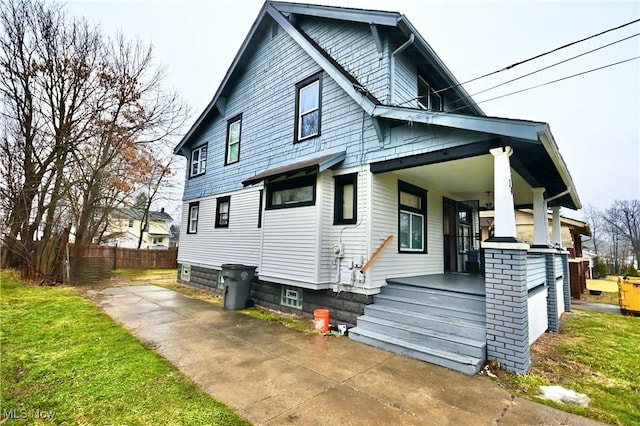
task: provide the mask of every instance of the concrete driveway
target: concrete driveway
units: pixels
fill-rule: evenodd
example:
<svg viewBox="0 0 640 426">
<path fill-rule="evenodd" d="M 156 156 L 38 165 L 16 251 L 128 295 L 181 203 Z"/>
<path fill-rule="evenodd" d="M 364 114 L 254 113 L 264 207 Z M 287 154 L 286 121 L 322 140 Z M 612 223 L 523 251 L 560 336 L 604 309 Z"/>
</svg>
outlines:
<svg viewBox="0 0 640 426">
<path fill-rule="evenodd" d="M 344 337 L 307 335 L 233 311 L 228 311 L 204 301 L 190 298 L 171 290 L 151 285 L 106 288 L 98 293 L 98 302 L 102 309 L 171 362 L 205 391 L 256 425 L 377 425 L 596 425 L 593 421 L 512 396 L 487 377 L 466 375 L 440 367 L 387 352 L 352 341 Z"/>
</svg>

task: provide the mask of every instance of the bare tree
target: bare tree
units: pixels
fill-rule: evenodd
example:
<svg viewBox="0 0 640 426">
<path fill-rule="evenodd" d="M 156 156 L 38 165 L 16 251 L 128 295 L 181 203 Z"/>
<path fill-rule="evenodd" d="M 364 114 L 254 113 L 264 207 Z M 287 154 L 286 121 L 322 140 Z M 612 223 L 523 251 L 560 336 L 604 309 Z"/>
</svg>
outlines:
<svg viewBox="0 0 640 426">
<path fill-rule="evenodd" d="M 640 200 L 626 200 L 622 201 L 618 200 L 607 210 L 602 217 L 615 242 L 616 250 L 626 251 L 625 248 L 628 247 L 635 258 L 636 262 L 640 263 Z"/>
<path fill-rule="evenodd" d="M 37 0 L 0 1 L 0 20 L 3 30 L 0 46 L 1 141 L 0 155 L 2 159 L 0 189 L 4 228 L 3 266 L 8 261 L 20 266 L 26 276 L 51 278 L 55 272 L 57 242 L 69 234 L 69 218 L 60 211 L 71 212 L 76 242 L 87 243 L 94 239 L 111 211 L 127 202 L 152 173 L 156 161 L 140 143 L 152 144 L 166 141 L 176 134 L 186 119 L 187 109 L 175 94 L 162 90 L 163 70 L 154 66 L 151 49 L 138 42 L 129 43 L 120 35 L 111 41 L 83 20 L 67 17 L 60 6 Z"/>
<path fill-rule="evenodd" d="M 591 241 L 593 245 L 594 249 L 594 253 L 597 258 L 599 255 L 600 247 L 602 242 L 601 239 L 601 232 L 603 228 L 603 223 L 602 214 L 594 205 L 585 206 L 583 210 L 585 218 L 589 226 L 591 233 Z"/>
</svg>

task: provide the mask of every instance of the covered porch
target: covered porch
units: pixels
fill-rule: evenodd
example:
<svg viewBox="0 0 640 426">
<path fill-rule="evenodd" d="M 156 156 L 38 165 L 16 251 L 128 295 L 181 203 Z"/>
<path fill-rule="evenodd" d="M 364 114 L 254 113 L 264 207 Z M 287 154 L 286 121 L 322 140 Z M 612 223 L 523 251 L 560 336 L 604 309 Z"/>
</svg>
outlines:
<svg viewBox="0 0 640 426">
<path fill-rule="evenodd" d="M 486 132 L 484 139 L 406 157 L 371 163 L 371 173 L 393 173 L 442 197 L 442 230 L 429 241 L 440 239 L 442 244 L 432 244 L 429 250 L 440 250 L 442 269 L 412 276 L 389 277 L 352 332 L 355 339 L 472 374 L 477 373 L 487 359 L 497 361 L 507 370 L 526 374 L 530 365 L 530 344 L 546 331 L 558 331 L 560 314 L 570 308 L 568 252 L 563 249 L 560 231 L 560 208 L 580 209 L 580 203 L 572 181 L 547 125 L 542 123 L 474 117 L 460 119 L 455 126 L 470 120 L 476 132 Z M 516 237 L 515 212 L 517 208 L 534 209 L 534 244 L 525 244 Z M 479 210 L 490 209 L 495 211 L 494 227 L 488 239 L 481 241 Z M 548 220 L 549 209 L 553 217 L 550 234 Z"/>
</svg>

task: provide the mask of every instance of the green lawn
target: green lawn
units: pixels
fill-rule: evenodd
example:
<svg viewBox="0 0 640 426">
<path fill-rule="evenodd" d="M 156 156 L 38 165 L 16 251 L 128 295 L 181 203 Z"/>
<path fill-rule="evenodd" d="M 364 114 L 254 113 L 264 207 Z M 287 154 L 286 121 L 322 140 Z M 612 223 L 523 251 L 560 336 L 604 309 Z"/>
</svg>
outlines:
<svg viewBox="0 0 640 426">
<path fill-rule="evenodd" d="M 244 425 L 248 424 L 224 405 L 209 397 L 164 359 L 138 341 L 90 302 L 79 295 L 71 288 L 30 286 L 18 281 L 8 271 L 0 271 L 1 310 L 0 315 L 1 371 L 0 398 L 2 412 L 1 423 L 11 416 L 10 424 L 58 424 L 169 425 L 194 424 Z"/>
<path fill-rule="evenodd" d="M 503 374 L 500 376 L 515 393 L 536 400 L 539 385 L 558 384 L 589 396 L 592 404 L 587 408 L 543 402 L 565 410 L 613 424 L 628 425 L 640 425 L 640 318 L 582 311 L 564 315 L 569 318 L 562 323 L 560 334 L 547 333 L 532 346 L 533 363 L 529 374 L 523 376 Z"/>
</svg>

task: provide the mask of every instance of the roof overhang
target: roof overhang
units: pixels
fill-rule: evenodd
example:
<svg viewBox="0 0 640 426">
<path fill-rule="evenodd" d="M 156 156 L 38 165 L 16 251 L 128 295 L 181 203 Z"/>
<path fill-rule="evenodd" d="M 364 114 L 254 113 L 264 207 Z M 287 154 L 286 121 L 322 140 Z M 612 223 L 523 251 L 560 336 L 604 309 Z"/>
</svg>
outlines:
<svg viewBox="0 0 640 426">
<path fill-rule="evenodd" d="M 275 168 L 269 169 L 243 181 L 242 184 L 245 186 L 253 185 L 266 180 L 270 180 L 282 177 L 287 177 L 302 173 L 307 174 L 324 171 L 343 161 L 346 157 L 346 151 L 337 153 L 329 154 Z"/>
</svg>

